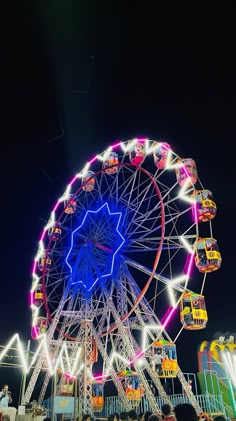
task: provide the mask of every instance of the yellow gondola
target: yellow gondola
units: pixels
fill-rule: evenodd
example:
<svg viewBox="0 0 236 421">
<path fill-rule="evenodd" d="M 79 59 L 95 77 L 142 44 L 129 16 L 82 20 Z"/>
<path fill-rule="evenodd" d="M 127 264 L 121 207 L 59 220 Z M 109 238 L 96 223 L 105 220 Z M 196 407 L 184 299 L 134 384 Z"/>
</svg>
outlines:
<svg viewBox="0 0 236 421">
<path fill-rule="evenodd" d="M 181 309 L 180 312 L 180 316 L 181 322 L 184 328 L 188 330 L 199 330 L 205 328 L 207 324 L 208 318 L 206 309 L 205 300 L 204 296 L 196 293 L 191 292 L 187 292 L 182 295 L 180 305 Z"/>
<path fill-rule="evenodd" d="M 159 377 L 164 378 L 173 378 L 177 376 L 178 368 L 176 348 L 175 344 L 163 339 L 161 339 L 153 343 L 152 347 L 153 363 L 153 368 L 157 373 Z"/>
<path fill-rule="evenodd" d="M 196 190 L 192 195 L 193 204 L 192 207 L 192 211 L 194 219 L 195 220 L 199 222 L 206 222 L 214 218 L 216 214 L 217 208 L 215 202 L 214 203 L 212 192 L 209 190 L 205 189 L 203 190 Z"/>
<path fill-rule="evenodd" d="M 33 304 L 37 306 L 39 306 L 43 303 L 44 299 L 44 294 L 42 288 L 42 284 L 38 284 L 35 289 L 33 293 Z"/>
<path fill-rule="evenodd" d="M 196 266 L 200 272 L 207 273 L 212 272 L 220 268 L 222 260 L 221 255 L 219 251 L 217 241 L 213 238 L 198 238 L 195 243 L 195 262 Z"/>
<path fill-rule="evenodd" d="M 118 377 L 121 378 L 121 382 L 124 388 L 126 396 L 128 400 L 136 401 L 140 400 L 143 394 L 143 387 L 137 374 L 137 373 L 131 370 L 123 370 L 122 372 L 118 373 Z"/>
</svg>

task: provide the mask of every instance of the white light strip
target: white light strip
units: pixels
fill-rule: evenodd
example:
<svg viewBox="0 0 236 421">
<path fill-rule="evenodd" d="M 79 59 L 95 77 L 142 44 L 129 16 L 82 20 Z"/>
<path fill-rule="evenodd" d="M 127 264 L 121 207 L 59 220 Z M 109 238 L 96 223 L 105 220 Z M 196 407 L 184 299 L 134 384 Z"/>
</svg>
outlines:
<svg viewBox="0 0 236 421">
<path fill-rule="evenodd" d="M 39 241 L 39 245 L 38 249 L 37 254 L 34 260 L 36 262 L 38 262 L 40 258 L 44 255 L 45 249 L 44 244 L 42 240 Z"/>
<path fill-rule="evenodd" d="M 175 307 L 176 303 L 176 302 L 172 286 L 170 285 L 172 284 L 168 284 L 167 289 L 170 301 L 170 303 L 172 307 Z"/>
<path fill-rule="evenodd" d="M 105 371 L 105 376 L 107 376 L 109 374 L 111 366 L 112 366 L 113 362 L 115 359 L 120 360 L 126 364 L 128 368 L 129 364 L 130 366 L 130 361 L 125 358 L 118 353 L 116 352 L 112 352 L 110 359 L 110 363 L 106 372 Z"/>
<path fill-rule="evenodd" d="M 194 253 L 194 249 L 187 241 L 184 237 L 185 236 L 180 236 L 180 239 L 182 243 L 188 252 L 189 254 L 193 254 Z"/>
<path fill-rule="evenodd" d="M 83 178 L 87 175 L 90 165 L 90 164 L 88 161 L 80 173 L 76 174 L 76 177 L 79 178 Z"/>
<path fill-rule="evenodd" d="M 185 198 L 184 193 L 187 189 L 189 186 L 189 181 L 190 177 L 188 176 L 182 186 L 180 190 L 179 189 L 178 197 L 182 199 L 184 196 Z"/>
<path fill-rule="evenodd" d="M 142 347 L 142 349 L 143 353 L 146 349 L 147 336 L 148 332 L 149 331 L 155 331 L 159 330 L 161 334 L 162 328 L 162 326 L 152 325 L 146 325 L 143 330 Z"/>
<path fill-rule="evenodd" d="M 76 374 L 77 377 L 78 375 L 84 367 L 84 363 L 82 363 L 78 370 Z"/>
<path fill-rule="evenodd" d="M 61 197 L 61 198 L 58 199 L 59 204 L 60 203 L 69 199 L 70 198 L 71 184 L 68 184 L 64 193 Z"/>
<path fill-rule="evenodd" d="M 51 215 L 48 221 L 46 226 L 44 227 L 44 231 L 48 231 L 50 228 L 54 226 L 55 222 L 55 212 L 53 211 L 52 210 Z"/>
<path fill-rule="evenodd" d="M 109 156 L 112 151 L 112 146 L 110 146 L 104 153 L 100 155 L 96 155 L 96 157 L 98 160 L 103 162 L 108 159 Z"/>
</svg>

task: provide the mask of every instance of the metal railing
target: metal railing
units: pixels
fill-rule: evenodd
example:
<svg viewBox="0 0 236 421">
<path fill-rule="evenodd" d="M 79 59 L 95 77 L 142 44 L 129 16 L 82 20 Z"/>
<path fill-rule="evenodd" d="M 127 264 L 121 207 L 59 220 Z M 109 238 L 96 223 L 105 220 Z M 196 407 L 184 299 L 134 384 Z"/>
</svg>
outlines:
<svg viewBox="0 0 236 421">
<path fill-rule="evenodd" d="M 229 408 L 226 408 L 223 402 L 222 395 L 217 395 L 205 394 L 203 395 L 197 395 L 195 396 L 203 412 L 209 414 L 223 414 L 227 416 L 229 412 Z M 119 412 L 127 410 L 123 406 L 118 396 L 113 397 L 109 397 L 105 398 L 105 405 L 103 415 L 108 416 L 115 412 Z M 133 402 L 133 406 L 139 413 L 143 413 L 147 411 L 153 411 L 148 401 L 144 396 L 140 402 Z M 173 406 L 184 403 L 190 403 L 187 395 L 183 394 L 177 394 L 173 395 L 169 395 L 170 400 Z M 161 397 L 157 396 L 156 399 L 158 406 L 161 407 L 165 403 Z"/>
<path fill-rule="evenodd" d="M 222 395 L 214 395 L 207 393 L 203 395 L 195 395 L 197 401 L 203 413 L 207 414 L 211 417 L 222 414 L 229 421 L 233 414 L 232 412 L 232 408 L 224 405 Z M 117 395 L 112 397 L 105 397 L 105 404 L 103 409 L 100 413 L 95 413 L 95 417 L 107 417 L 115 412 L 119 413 L 123 411 L 127 411 L 127 408 L 123 404 L 121 399 Z M 133 408 L 137 410 L 138 413 L 144 413 L 147 411 L 152 411 L 153 410 L 145 396 L 139 401 L 132 401 L 131 404 Z M 179 404 L 186 403 L 191 403 L 187 395 L 183 394 L 175 394 L 173 395 L 169 395 L 170 400 L 173 407 Z M 163 399 L 159 396 L 155 397 L 155 398 L 159 408 L 165 403 Z M 45 403 L 50 415 L 51 405 L 51 401 L 49 398 Z M 73 414 L 69 414 L 65 409 L 65 414 L 63 411 L 59 411 L 61 415 L 63 412 L 64 417 L 68 416 Z M 57 414 L 57 411 L 54 412 Z"/>
</svg>

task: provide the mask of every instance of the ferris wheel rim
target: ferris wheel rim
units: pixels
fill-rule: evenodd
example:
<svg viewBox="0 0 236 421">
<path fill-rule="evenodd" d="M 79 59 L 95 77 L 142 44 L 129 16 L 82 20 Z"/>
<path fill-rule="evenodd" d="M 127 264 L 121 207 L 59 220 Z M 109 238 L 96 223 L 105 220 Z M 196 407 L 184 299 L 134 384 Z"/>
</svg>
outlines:
<svg viewBox="0 0 236 421">
<path fill-rule="evenodd" d="M 145 170 L 142 165 L 146 158 L 153 150 L 154 144 L 160 144 L 163 142 L 149 139 L 135 139 L 117 143 L 109 147 L 99 155 L 97 155 L 87 162 L 87 164 L 91 165 L 94 163 L 98 164 L 98 162 L 104 161 L 105 154 L 112 152 L 116 149 L 120 148 L 120 156 L 123 161 L 113 166 L 118 166 L 135 167 L 135 173 L 137 169 L 140 169 L 149 176 L 152 181 L 155 177 L 156 186 L 159 187 L 159 177 L 166 172 L 169 166 L 165 167 L 161 167 L 161 171 L 159 171 L 159 166 L 154 172 L 150 172 Z M 145 149 L 144 156 L 142 162 L 138 165 L 126 161 L 129 149 L 126 146 L 134 141 L 141 141 L 141 143 L 145 144 Z M 85 166 L 80 174 L 75 174 L 71 180 L 67 185 L 66 191 L 61 198 L 57 201 L 56 205 L 52 208 L 52 212 L 56 212 L 60 202 L 64 201 L 64 205 L 74 198 L 82 188 L 90 179 L 89 177 L 84 184 L 83 179 L 79 186 L 73 194 L 69 194 L 67 198 L 63 199 L 64 196 L 69 187 L 71 187 L 79 178 L 83 178 L 82 174 L 85 168 L 87 172 L 90 168 Z M 133 300 L 134 303 L 131 309 L 124 315 L 120 319 L 123 323 L 134 311 L 144 296 L 149 287 L 154 276 L 155 270 L 150 270 L 151 274 L 149 278 L 146 282 L 138 298 Z M 161 193 L 158 187 L 161 200 L 160 201 L 164 213 L 162 213 L 162 226 L 166 224 L 165 217 L 165 211 L 164 209 L 166 205 L 169 206 L 166 201 L 165 196 L 162 199 L 162 192 L 164 195 L 163 186 L 168 189 L 166 191 L 167 193 L 172 190 L 170 189 L 175 187 L 179 185 L 176 181 L 171 187 L 161 181 Z M 171 159 L 171 164 L 170 168 L 175 168 L 176 162 L 178 163 L 181 158 L 178 154 L 171 149 L 171 153 L 173 153 L 173 157 Z M 157 266 L 161 254 L 164 237 L 162 233 L 161 241 L 158 248 L 159 252 L 159 256 L 157 250 L 155 260 L 155 266 Z M 55 222 L 55 226 L 60 223 L 60 221 L 63 216 L 64 212 L 63 207 L 61 211 Z M 192 180 L 188 190 L 184 193 L 189 193 L 195 190 L 194 182 L 193 184 Z M 194 219 L 194 223 L 193 224 L 196 234 L 195 234 L 197 238 L 198 226 L 198 221 Z M 111 332 L 117 328 L 117 325 L 112 325 L 111 329 L 105 330 L 104 335 Z M 96 176 L 98 174 L 105 173 L 104 167 L 98 171 L 92 173 Z M 52 240 L 50 237 L 47 247 L 45 248 L 47 256 Z M 49 310 L 50 318 L 47 313 L 47 316 L 50 323 L 54 318 L 51 312 Z M 48 228 L 45 228 L 42 237 L 39 239 L 43 241 L 45 233 L 46 233 Z M 181 196 L 177 194 L 178 195 L 173 196 L 173 201 L 177 200 Z M 43 269 L 42 275 L 42 279 L 46 280 L 45 279 L 46 272 Z M 64 336 L 74 340 L 74 336 L 66 334 Z M 140 251 L 137 243 L 136 251 Z M 54 314 L 56 311 L 56 304 L 53 310 Z M 53 297 L 51 294 L 51 302 L 53 302 Z M 55 329 L 60 332 L 60 327 Z M 47 286 L 44 280 L 44 288 Z M 131 251 L 135 251 L 134 246 Z M 164 243 L 164 248 L 166 247 L 166 243 Z M 189 210 L 190 209 L 186 209 L 185 212 Z M 180 237 L 177 232 L 178 238 Z M 151 145 L 149 150 L 149 144 Z M 69 189 L 68 193 L 70 193 L 70 189 Z M 152 251 L 156 251 L 153 248 Z M 174 286 L 172 290 L 175 290 Z M 47 301 L 45 305 L 48 305 Z M 145 237 L 143 235 L 142 239 Z M 152 266 L 150 264 L 150 269 Z M 59 303 L 58 300 L 57 307 Z M 33 263 L 36 264 L 36 261 Z M 49 224 L 50 218 L 48 222 Z M 33 274 L 37 272 L 35 271 Z"/>
<path fill-rule="evenodd" d="M 182 297 L 186 291 L 194 292 L 186 289 L 192 276 L 189 256 L 194 263 L 195 243 L 199 236 L 198 226 L 199 221 L 193 211 L 192 198 L 196 190 L 194 180 L 185 190 L 178 177 L 178 165 L 185 160 L 174 152 L 170 160 L 159 167 L 158 155 L 159 147 L 154 151 L 154 142 L 158 144 L 163 142 L 150 140 L 153 144 L 142 149 L 130 148 L 126 145 L 116 144 L 120 149 L 117 155 L 118 164 L 108 165 L 115 159 L 104 157 L 108 150 L 92 159 L 88 164 L 94 164 L 86 172 L 98 176 L 96 183 L 92 186 L 91 178 L 82 172 L 74 176 L 63 194 L 54 207 L 44 232 L 46 238 L 41 237 L 42 243 L 35 261 L 38 265 L 34 281 L 39 280 L 39 288 L 43 277 L 44 301 L 38 304 L 33 294 L 36 305 L 32 310 L 39 308 L 45 313 L 45 300 L 50 314 L 45 339 L 51 348 L 52 342 L 59 353 L 61 341 L 69 339 L 66 345 L 71 349 L 69 362 L 73 361 L 74 350 L 81 346 L 80 340 L 85 340 L 86 330 L 90 333 L 89 346 L 83 345 L 88 363 L 95 364 L 96 371 L 98 360 L 90 360 L 90 353 L 94 344 L 99 356 L 103 361 L 101 378 L 106 377 L 108 372 L 115 373 L 112 378 L 117 387 L 116 375 L 124 365 L 133 365 L 142 378 L 145 369 L 139 369 L 137 360 L 143 356 L 152 369 L 153 341 L 163 339 L 174 345 L 184 326 L 181 315 L 184 301 Z M 94 269 L 103 255 L 97 249 L 106 249 L 115 255 L 119 234 L 125 242 L 121 244 L 122 250 L 117 254 L 114 271 L 100 272 L 106 276 L 105 281 L 98 282 L 95 288 L 91 285 L 89 277 L 97 282 L 98 271 L 90 272 L 89 265 L 95 260 Z M 172 324 L 169 320 L 179 305 L 181 314 L 177 322 L 183 325 L 174 340 L 171 339 Z M 134 170 L 120 169 L 108 171 L 108 167 L 134 167 Z M 103 206 L 107 207 L 107 212 L 97 214 Z M 120 213 L 121 225 L 114 223 Z M 141 171 L 149 176 L 153 183 L 148 188 L 149 179 Z M 158 187 L 159 195 L 155 191 L 153 182 Z M 71 253 L 72 245 L 67 255 L 68 247 L 73 243 L 74 248 Z M 119 355 L 124 356 L 123 361 L 118 361 Z M 94 236 L 94 225 L 99 236 Z M 203 290 L 207 273 L 204 273 Z M 91 301 L 86 291 L 91 291 Z M 41 325 L 37 324 L 38 329 L 42 334 Z M 87 265 L 83 265 L 83 259 L 87 259 Z M 151 158 L 146 156 L 153 150 Z M 72 212 L 66 211 L 73 206 Z M 53 228 L 58 227 L 59 234 Z M 172 326 L 176 331 L 175 321 Z M 109 268 L 109 257 L 106 263 Z M 75 258 L 81 252 L 80 257 Z"/>
</svg>

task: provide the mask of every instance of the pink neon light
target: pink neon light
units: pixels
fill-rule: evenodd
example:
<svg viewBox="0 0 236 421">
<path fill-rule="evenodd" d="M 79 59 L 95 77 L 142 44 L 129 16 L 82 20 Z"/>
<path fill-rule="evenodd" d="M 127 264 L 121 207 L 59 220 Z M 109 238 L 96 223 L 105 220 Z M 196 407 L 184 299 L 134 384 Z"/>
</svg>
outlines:
<svg viewBox="0 0 236 421">
<path fill-rule="evenodd" d="M 121 145 L 121 142 L 120 142 L 118 143 L 117 143 L 113 145 L 110 146 L 112 147 L 110 148 L 115 149 Z"/>
<path fill-rule="evenodd" d="M 136 360 L 137 360 L 144 355 L 144 351 L 140 351 L 142 352 L 138 352 L 133 359 L 133 361 L 132 359 L 129 363 L 129 365 L 133 365 Z"/>
<path fill-rule="evenodd" d="M 55 205 L 53 209 L 53 211 L 54 213 L 57 209 L 60 203 L 60 201 L 58 200 Z"/>
<path fill-rule="evenodd" d="M 167 325 L 171 319 L 176 309 L 176 307 L 174 307 L 170 306 L 167 311 L 166 313 L 161 321 L 162 328 L 165 329 Z M 145 352 L 144 351 L 140 351 L 142 352 L 137 353 L 133 360 L 132 359 L 129 363 L 129 365 L 133 365 L 134 362 L 142 356 L 143 356 Z"/>
<path fill-rule="evenodd" d="M 77 180 L 77 177 L 76 174 L 68 184 L 70 186 L 72 186 L 75 181 Z"/>
<path fill-rule="evenodd" d="M 142 351 L 136 354 L 136 358 L 138 358 L 144 355 L 144 352 Z"/>
<path fill-rule="evenodd" d="M 99 380 L 104 379 L 109 377 L 109 375 L 101 375 L 103 374 L 95 376 L 94 377 L 95 380 Z"/>
<path fill-rule="evenodd" d="M 29 305 L 30 307 L 33 306 L 34 302 L 34 294 L 31 290 L 29 293 Z"/>
<path fill-rule="evenodd" d="M 91 164 L 97 160 L 97 156 L 93 157 L 90 161 L 87 162 L 90 164 Z"/>
<path fill-rule="evenodd" d="M 167 325 L 172 317 L 172 316 L 176 309 L 176 305 L 175 307 L 170 306 L 166 313 L 161 321 L 161 322 L 163 329 L 165 329 Z"/>
<path fill-rule="evenodd" d="M 64 373 L 64 376 L 70 379 L 74 379 L 72 380 L 76 379 L 76 376 L 74 376 L 69 373 Z"/>
<path fill-rule="evenodd" d="M 33 263 L 32 274 L 34 274 L 36 270 L 36 266 L 37 262 L 35 260 Z"/>
<path fill-rule="evenodd" d="M 162 148 L 167 150 L 170 151 L 171 149 L 170 145 L 166 143 L 161 143 L 161 146 Z"/>
<path fill-rule="evenodd" d="M 188 277 L 189 277 L 193 274 L 192 273 L 194 258 L 194 253 L 189 253 L 187 257 L 183 272 Z"/>
<path fill-rule="evenodd" d="M 31 335 L 33 339 L 37 339 L 38 335 L 38 331 L 36 326 L 32 326 L 31 333 Z"/>
<path fill-rule="evenodd" d="M 44 238 L 46 233 L 46 230 L 44 229 L 41 236 L 40 241 L 43 241 Z"/>
<path fill-rule="evenodd" d="M 196 199 L 193 203 L 192 210 L 193 208 L 193 220 L 196 224 L 198 222 L 197 213 L 197 204 Z"/>
<path fill-rule="evenodd" d="M 137 141 L 140 142 L 145 143 L 147 140 L 147 138 L 137 138 Z"/>
<path fill-rule="evenodd" d="M 185 173 L 187 179 L 190 179 L 190 176 L 187 170 L 185 165 L 183 165 L 183 169 Z"/>
</svg>

